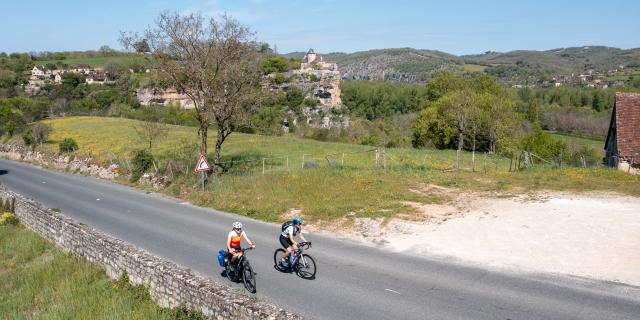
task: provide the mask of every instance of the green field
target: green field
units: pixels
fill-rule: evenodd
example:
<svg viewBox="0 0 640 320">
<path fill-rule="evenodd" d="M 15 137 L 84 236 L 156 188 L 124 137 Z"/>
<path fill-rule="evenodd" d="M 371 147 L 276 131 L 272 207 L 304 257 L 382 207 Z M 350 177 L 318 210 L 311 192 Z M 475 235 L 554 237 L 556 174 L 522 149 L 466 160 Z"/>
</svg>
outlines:
<svg viewBox="0 0 640 320">
<path fill-rule="evenodd" d="M 487 67 L 482 65 L 474 64 L 470 64 L 466 63 L 463 65 L 463 69 L 464 71 L 473 72 L 484 72 L 484 71 Z"/>
<path fill-rule="evenodd" d="M 0 319 L 168 319 L 198 319 L 198 315 L 181 309 L 171 310 L 158 307 L 151 299 L 146 288 L 139 286 L 133 287 L 124 279 L 114 282 L 107 278 L 103 270 L 85 260 L 62 252 L 46 240 L 35 233 L 20 226 L 7 225 L 0 227 Z"/>
<path fill-rule="evenodd" d="M 572 147 L 574 148 L 585 145 L 590 147 L 597 151 L 600 156 L 604 158 L 604 149 L 605 143 L 604 138 L 599 139 L 559 133 L 550 133 L 552 137 L 558 140 L 564 141 L 570 148 Z"/>
<path fill-rule="evenodd" d="M 74 66 L 78 64 L 85 64 L 89 65 L 93 67 L 101 68 L 105 66 L 108 62 L 113 61 L 122 64 L 126 65 L 130 65 L 136 63 L 144 64 L 148 62 L 148 57 L 143 56 L 139 55 L 127 55 L 125 56 L 117 56 L 95 57 L 71 58 L 66 59 L 62 60 L 48 60 L 36 61 L 36 65 L 44 65 L 50 63 L 54 64 L 58 62 L 64 63 L 70 66 Z"/>
<path fill-rule="evenodd" d="M 476 164 L 474 172 L 471 153 L 464 152 L 461 172 L 454 172 L 455 150 L 396 149 L 388 148 L 380 158 L 380 169 L 376 168 L 375 153 L 370 146 L 320 142 L 288 136 L 278 137 L 233 133 L 223 147 L 223 160 L 229 171 L 217 178 L 211 177 L 204 193 L 198 192 L 198 180 L 193 170 L 197 156 L 195 145 L 197 139 L 196 128 L 172 126 L 170 132 L 153 150 L 160 171 L 168 173 L 168 161 L 172 161 L 173 179 L 169 186 L 161 191 L 197 204 L 238 213 L 268 221 L 279 221 L 291 207 L 302 208 L 305 216 L 313 221 L 361 217 L 387 217 L 402 214 L 411 214 L 413 209 L 404 205 L 404 201 L 431 203 L 447 201 L 438 195 L 422 192 L 428 184 L 432 184 L 476 192 L 495 192 L 510 194 L 527 193 L 538 190 L 591 191 L 613 191 L 640 196 L 640 178 L 604 168 L 566 168 L 560 169 L 542 166 L 518 172 L 508 172 L 510 160 L 489 155 L 485 163 L 484 154 L 476 154 Z M 75 138 L 79 145 L 78 154 L 90 154 L 103 163 L 116 162 L 125 168 L 132 151 L 144 146 L 132 127 L 137 121 L 118 118 L 70 117 L 46 121 L 54 128 L 45 149 L 56 153 L 56 142 L 69 137 Z M 214 137 L 210 136 L 209 145 L 213 146 Z M 308 165 L 303 169 L 303 158 Z"/>
</svg>

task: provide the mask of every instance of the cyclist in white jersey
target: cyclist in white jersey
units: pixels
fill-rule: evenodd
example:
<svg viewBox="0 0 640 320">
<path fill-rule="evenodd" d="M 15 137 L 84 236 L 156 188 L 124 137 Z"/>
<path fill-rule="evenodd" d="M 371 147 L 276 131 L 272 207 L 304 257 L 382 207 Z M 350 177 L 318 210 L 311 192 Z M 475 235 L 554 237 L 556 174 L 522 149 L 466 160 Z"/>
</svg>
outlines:
<svg viewBox="0 0 640 320">
<path fill-rule="evenodd" d="M 284 266 L 286 267 L 288 263 L 288 258 L 292 251 L 298 252 L 297 242 L 294 238 L 298 235 L 303 242 L 307 241 L 303 235 L 301 231 L 302 219 L 298 217 L 293 219 L 292 224 L 287 227 L 281 234 L 279 239 L 281 244 L 286 250 L 285 254 L 280 262 Z"/>
</svg>

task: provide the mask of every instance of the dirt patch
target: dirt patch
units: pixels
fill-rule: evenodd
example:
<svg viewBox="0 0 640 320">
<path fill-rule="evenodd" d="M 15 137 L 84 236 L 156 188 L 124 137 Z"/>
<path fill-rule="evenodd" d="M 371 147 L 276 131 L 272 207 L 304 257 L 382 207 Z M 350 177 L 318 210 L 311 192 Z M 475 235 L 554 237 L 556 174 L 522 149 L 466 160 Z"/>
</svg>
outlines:
<svg viewBox="0 0 640 320">
<path fill-rule="evenodd" d="M 421 213 L 423 220 L 394 219 L 378 231 L 377 242 L 383 241 L 388 248 L 399 251 L 410 250 L 418 254 L 451 256 L 477 264 L 513 268 L 524 271 L 560 273 L 640 285 L 640 223 L 640 198 L 628 197 L 612 194 L 601 194 L 540 193 L 506 198 L 475 194 L 458 195 L 448 204 L 425 204 L 405 202 Z"/>
</svg>

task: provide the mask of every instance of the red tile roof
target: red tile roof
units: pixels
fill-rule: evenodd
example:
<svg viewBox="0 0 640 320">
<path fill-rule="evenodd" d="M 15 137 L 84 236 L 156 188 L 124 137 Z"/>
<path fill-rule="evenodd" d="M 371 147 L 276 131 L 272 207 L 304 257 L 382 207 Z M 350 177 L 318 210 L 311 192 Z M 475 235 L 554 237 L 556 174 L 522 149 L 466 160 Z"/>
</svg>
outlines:
<svg viewBox="0 0 640 320">
<path fill-rule="evenodd" d="M 640 164 L 640 93 L 617 93 L 615 106 L 616 110 L 616 127 L 617 135 L 616 139 L 618 150 L 620 156 L 629 159 L 633 157 L 635 163 Z"/>
</svg>

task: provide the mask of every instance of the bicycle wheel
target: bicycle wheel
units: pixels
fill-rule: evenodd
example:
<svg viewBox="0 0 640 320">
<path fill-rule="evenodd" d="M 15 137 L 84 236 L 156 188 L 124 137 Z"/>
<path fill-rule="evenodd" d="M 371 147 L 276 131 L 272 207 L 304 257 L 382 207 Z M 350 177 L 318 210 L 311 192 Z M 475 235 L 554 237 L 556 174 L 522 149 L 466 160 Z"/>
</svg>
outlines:
<svg viewBox="0 0 640 320">
<path fill-rule="evenodd" d="M 245 261 L 244 263 L 242 276 L 244 285 L 247 290 L 252 293 L 256 293 L 256 279 L 255 274 L 252 269 L 248 261 Z"/>
<path fill-rule="evenodd" d="M 304 253 L 297 261 L 297 268 L 296 272 L 299 277 L 309 280 L 315 279 L 317 269 L 315 261 L 312 257 Z"/>
<path fill-rule="evenodd" d="M 229 261 L 225 269 L 226 271 L 226 275 L 229 280 L 233 282 L 236 282 L 236 277 L 237 271 L 233 264 L 236 262 L 231 263 L 233 262 Z"/>
<path fill-rule="evenodd" d="M 284 249 L 280 248 L 274 252 L 274 265 L 276 269 L 283 272 L 287 270 L 286 269 L 281 267 L 280 263 L 279 263 L 284 256 L 286 252 Z"/>
</svg>

